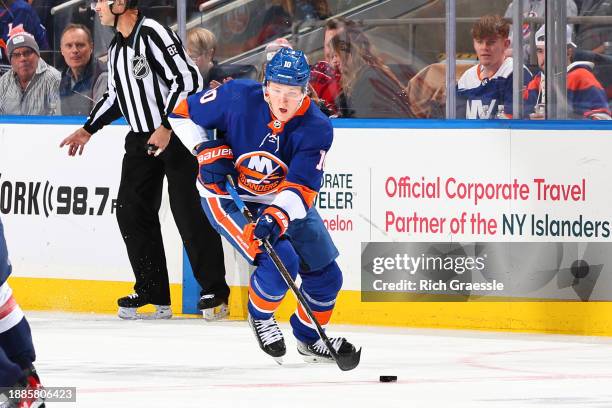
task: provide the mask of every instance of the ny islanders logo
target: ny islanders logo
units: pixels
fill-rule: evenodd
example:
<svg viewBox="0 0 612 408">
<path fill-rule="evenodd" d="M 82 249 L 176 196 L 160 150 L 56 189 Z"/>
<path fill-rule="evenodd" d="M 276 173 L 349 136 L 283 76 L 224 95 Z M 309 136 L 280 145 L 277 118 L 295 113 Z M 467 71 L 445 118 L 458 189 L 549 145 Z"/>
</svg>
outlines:
<svg viewBox="0 0 612 408">
<path fill-rule="evenodd" d="M 277 157 L 265 151 L 255 151 L 243 155 L 238 158 L 236 162 L 236 168 L 239 174 L 238 180 L 241 187 L 245 190 L 255 195 L 263 195 L 275 192 L 281 183 L 285 179 L 288 170 L 286 165 Z"/>
<path fill-rule="evenodd" d="M 135 79 L 139 80 L 147 76 L 150 72 L 150 68 L 147 60 L 144 55 L 136 55 L 131 59 L 132 71 L 133 75 Z"/>
</svg>

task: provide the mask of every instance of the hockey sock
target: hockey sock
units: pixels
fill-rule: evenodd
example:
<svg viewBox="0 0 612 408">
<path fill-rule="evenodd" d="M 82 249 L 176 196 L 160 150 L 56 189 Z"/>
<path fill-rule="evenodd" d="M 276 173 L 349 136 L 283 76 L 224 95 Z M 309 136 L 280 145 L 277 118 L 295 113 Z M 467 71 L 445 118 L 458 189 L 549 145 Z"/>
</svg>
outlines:
<svg viewBox="0 0 612 408">
<path fill-rule="evenodd" d="M 284 297 L 288 287 L 273 262 L 267 254 L 263 253 L 258 256 L 258 266 L 252 275 L 250 280 L 248 309 L 251 316 L 258 320 L 265 320 L 270 318 L 278 307 Z M 285 240 L 280 240 L 275 243 L 274 247 L 277 253 L 294 280 L 297 275 L 299 264 L 298 257 L 289 241 Z"/>
<path fill-rule="evenodd" d="M 324 328 L 329 322 L 331 318 L 335 304 L 337 295 L 342 285 L 342 274 L 336 262 L 334 261 L 320 270 L 301 273 L 302 283 L 300 290 L 307 302 L 319 324 Z M 299 303 L 296 312 L 291 316 L 290 321 L 294 335 L 298 340 L 307 344 L 311 344 L 317 341 L 319 337 L 314 325 Z"/>
</svg>

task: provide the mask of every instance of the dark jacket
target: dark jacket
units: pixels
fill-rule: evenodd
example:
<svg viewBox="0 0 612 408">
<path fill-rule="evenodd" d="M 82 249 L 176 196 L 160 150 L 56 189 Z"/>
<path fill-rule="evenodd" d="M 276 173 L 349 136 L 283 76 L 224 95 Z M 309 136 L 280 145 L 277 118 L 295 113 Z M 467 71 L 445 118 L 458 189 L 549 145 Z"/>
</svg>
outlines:
<svg viewBox="0 0 612 408">
<path fill-rule="evenodd" d="M 96 102 L 96 98 L 101 96 L 102 92 L 95 90 L 100 89 L 106 90 L 107 66 L 92 56 L 82 77 L 77 80 L 73 87 L 72 82 L 72 73 L 69 67 L 62 72 L 60 87 L 61 111 L 63 115 L 81 115 L 88 116 Z"/>
</svg>

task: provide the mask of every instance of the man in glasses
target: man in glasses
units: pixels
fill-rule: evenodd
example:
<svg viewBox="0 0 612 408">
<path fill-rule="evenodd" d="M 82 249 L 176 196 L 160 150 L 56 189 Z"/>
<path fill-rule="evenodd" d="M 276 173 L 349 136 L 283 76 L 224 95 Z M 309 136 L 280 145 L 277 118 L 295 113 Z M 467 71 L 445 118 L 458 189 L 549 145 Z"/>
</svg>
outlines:
<svg viewBox="0 0 612 408">
<path fill-rule="evenodd" d="M 184 144 L 198 156 L 203 207 L 213 226 L 252 264 L 257 266 L 250 279 L 248 310 L 248 319 L 261 349 L 279 363 L 286 350 L 283 336 L 273 315 L 289 289 L 267 253 L 260 250 L 260 240 L 268 239 L 295 280 L 299 272 L 302 281 L 300 289 L 321 325 L 326 326 L 331 318 L 337 295 L 342 285 L 342 273 L 335 260 L 338 252 L 313 204 L 321 185 L 326 154 L 332 145 L 333 131 L 330 121 L 306 94 L 310 73 L 308 62 L 302 51 L 282 47 L 267 64 L 263 83 L 247 80 L 234 80 L 189 97 L 178 106 L 170 117 L 171 126 Z M 298 341 L 298 352 L 309 362 L 329 362 L 333 359 L 302 307 L 298 308 L 290 320 L 294 335 Z M 227 174 L 237 179 L 238 191 L 253 213 L 259 216 L 255 224 L 248 224 L 233 201 L 227 194 L 225 183 Z M 334 348 L 341 354 L 355 352 L 354 346 L 341 336 L 331 339 Z M 225 138 L 208 141 L 203 130 L 212 128 L 225 132 Z"/>
<path fill-rule="evenodd" d="M 57 115 L 61 114 L 59 95 L 59 87 L 61 75 L 56 69 L 46 64 L 44 60 L 40 58 L 39 46 L 33 36 L 23 31 L 12 35 L 7 44 L 7 50 L 12 69 L 0 77 L 0 115 Z"/>
</svg>

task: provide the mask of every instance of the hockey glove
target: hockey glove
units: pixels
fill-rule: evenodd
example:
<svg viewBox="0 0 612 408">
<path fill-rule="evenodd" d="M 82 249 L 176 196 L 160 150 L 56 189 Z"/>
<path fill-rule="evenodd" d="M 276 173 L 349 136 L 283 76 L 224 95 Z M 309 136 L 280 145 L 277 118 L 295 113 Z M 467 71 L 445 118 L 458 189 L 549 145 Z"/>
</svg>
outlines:
<svg viewBox="0 0 612 408">
<path fill-rule="evenodd" d="M 225 188 L 226 176 L 230 174 L 235 181 L 237 177 L 237 173 L 233 161 L 234 157 L 231 148 L 226 144 L 224 140 L 213 140 L 202 143 L 197 149 L 197 158 L 199 166 L 199 172 L 198 179 L 203 186 L 209 191 L 215 194 L 224 195 L 228 194 Z"/>
<path fill-rule="evenodd" d="M 279 237 L 285 233 L 289 225 L 289 218 L 287 213 L 281 208 L 274 206 L 268 206 L 261 214 L 259 218 L 257 219 L 253 233 L 254 238 L 261 240 L 266 239 L 273 245 Z"/>
</svg>

